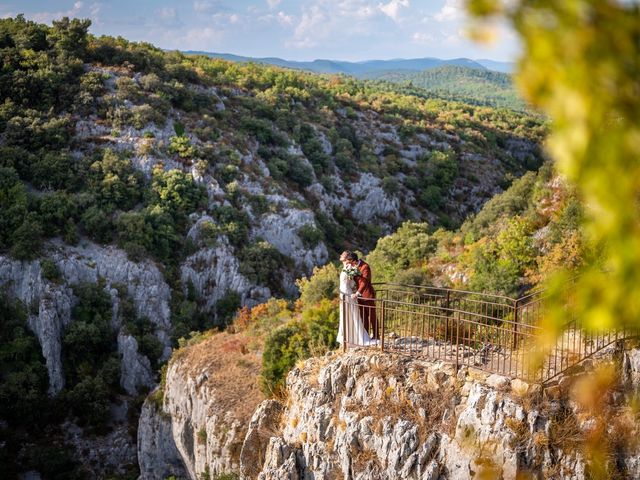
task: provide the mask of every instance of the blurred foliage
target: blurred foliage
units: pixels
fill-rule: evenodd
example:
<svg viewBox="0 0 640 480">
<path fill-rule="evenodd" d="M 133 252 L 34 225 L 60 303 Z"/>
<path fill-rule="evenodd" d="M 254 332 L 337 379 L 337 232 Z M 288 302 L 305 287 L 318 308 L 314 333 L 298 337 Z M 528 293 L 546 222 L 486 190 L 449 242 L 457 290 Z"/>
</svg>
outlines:
<svg viewBox="0 0 640 480">
<path fill-rule="evenodd" d="M 575 314 L 593 328 L 602 329 L 625 324 L 638 324 L 640 317 L 640 303 L 631 299 L 640 298 L 640 61 L 638 42 L 640 34 L 640 6 L 635 2 L 622 2 L 611 0 L 569 0 L 564 2 L 524 0 L 504 3 L 500 0 L 470 0 L 470 11 L 484 19 L 506 16 L 522 36 L 524 50 L 515 79 L 531 104 L 550 115 L 553 121 L 548 147 L 559 171 L 574 183 L 585 206 L 583 222 L 590 251 L 594 252 L 574 285 L 575 299 L 570 305 Z M 565 303 L 562 298 L 566 275 L 559 275 L 552 285 L 559 306 Z M 567 313 L 559 307 L 550 324 L 560 325 Z"/>
<path fill-rule="evenodd" d="M 568 0 L 561 2 L 546 0 L 469 0 L 468 4 L 471 12 L 484 21 L 507 17 L 520 34 L 524 50 L 518 69 L 516 81 L 529 102 L 550 116 L 553 122 L 547 147 L 561 173 L 574 185 L 584 210 L 578 217 L 584 228 L 584 239 L 565 237 L 561 250 L 553 252 L 558 261 L 581 266 L 579 275 L 568 288 L 569 272 L 564 269 L 548 282 L 551 308 L 543 329 L 547 333 L 546 344 L 552 345 L 566 318 L 580 318 L 588 328 L 599 330 L 640 324 L 640 225 L 640 5 L 634 1 L 598 0 Z M 608 427 L 597 399 L 606 397 L 599 386 L 602 374 L 583 386 L 583 403 L 591 404 L 596 420 L 586 447 L 586 455 L 590 460 L 590 475 L 594 478 L 610 478 L 617 473 L 616 462 L 610 462 L 606 434 Z M 584 261 L 576 262 L 574 253 L 566 253 L 582 243 L 585 256 Z"/>
</svg>

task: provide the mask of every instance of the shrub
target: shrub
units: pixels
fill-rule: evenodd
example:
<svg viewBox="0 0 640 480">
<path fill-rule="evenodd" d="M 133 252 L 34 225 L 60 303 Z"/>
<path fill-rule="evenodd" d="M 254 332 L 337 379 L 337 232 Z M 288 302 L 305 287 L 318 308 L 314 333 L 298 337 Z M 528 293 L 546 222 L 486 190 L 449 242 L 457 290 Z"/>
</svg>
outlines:
<svg viewBox="0 0 640 480">
<path fill-rule="evenodd" d="M 55 263 L 51 259 L 47 258 L 43 258 L 40 263 L 41 267 L 42 275 L 46 279 L 55 283 L 59 282 L 61 279 L 61 273 L 59 269 Z"/>
<path fill-rule="evenodd" d="M 152 179 L 150 203 L 160 206 L 165 211 L 171 214 L 174 220 L 179 223 L 179 226 L 185 222 L 185 216 L 193 212 L 203 204 L 205 200 L 205 196 L 203 187 L 195 183 L 191 175 L 176 169 L 165 171 L 161 167 L 157 166 L 152 173 Z"/>
<path fill-rule="evenodd" d="M 268 286 L 274 294 L 280 294 L 284 293 L 282 282 L 282 268 L 290 264 L 289 258 L 280 253 L 277 249 L 267 242 L 258 240 L 242 249 L 239 255 L 240 263 L 240 272 L 252 281 L 258 284 Z"/>
<path fill-rule="evenodd" d="M 177 154 L 181 158 L 189 159 L 194 157 L 196 154 L 196 149 L 191 143 L 188 137 L 182 136 L 174 136 L 169 139 L 171 140 L 167 149 L 168 153 L 173 154 Z"/>
<path fill-rule="evenodd" d="M 309 358 L 313 354 L 321 354 L 336 346 L 335 339 L 338 323 L 338 309 L 336 304 L 323 299 L 319 304 L 304 310 L 300 319 L 294 320 L 272 332 L 266 339 L 263 354 L 261 381 L 263 391 L 267 394 L 273 394 L 282 388 L 286 375 L 298 360 Z"/>
<path fill-rule="evenodd" d="M 29 213 L 21 224 L 13 234 L 13 244 L 11 250 L 11 254 L 16 258 L 22 260 L 33 260 L 39 256 L 42 244 L 43 231 L 36 213 Z"/>
<path fill-rule="evenodd" d="M 314 267 L 311 277 L 307 278 L 301 278 L 295 282 L 300 291 L 300 295 L 299 302 L 303 308 L 312 306 L 324 299 L 332 300 L 338 297 L 340 269 L 331 263 L 321 267 Z"/>
<path fill-rule="evenodd" d="M 217 208 L 213 213 L 214 218 L 218 221 L 221 229 L 221 233 L 225 234 L 233 245 L 239 246 L 243 244 L 247 238 L 249 230 L 249 219 L 246 213 L 229 205 L 225 205 Z"/>
<path fill-rule="evenodd" d="M 393 283 L 404 285 L 432 285 L 432 280 L 430 276 L 424 268 L 420 267 L 412 267 L 414 268 L 403 269 L 398 271 L 393 278 Z"/>
<path fill-rule="evenodd" d="M 297 233 L 306 248 L 312 248 L 319 244 L 324 238 L 323 232 L 311 224 L 306 224 L 299 228 Z"/>
<path fill-rule="evenodd" d="M 48 375 L 41 348 L 36 337 L 27 326 L 26 314 L 20 306 L 12 304 L 4 296 L 0 294 L 0 417 L 11 426 L 18 425 L 32 426 L 39 422 L 47 405 L 47 399 Z"/>
<path fill-rule="evenodd" d="M 229 324 L 237 312 L 241 305 L 241 297 L 239 293 L 233 290 L 228 290 L 222 298 L 216 302 L 215 307 L 216 323 L 223 327 Z"/>
<path fill-rule="evenodd" d="M 413 267 L 426 263 L 430 255 L 434 253 L 437 245 L 437 239 L 430 237 L 429 226 L 425 223 L 405 222 L 395 233 L 379 239 L 374 250 L 367 257 L 369 263 L 376 276 L 375 282 L 390 282 L 401 272 Z"/>
</svg>

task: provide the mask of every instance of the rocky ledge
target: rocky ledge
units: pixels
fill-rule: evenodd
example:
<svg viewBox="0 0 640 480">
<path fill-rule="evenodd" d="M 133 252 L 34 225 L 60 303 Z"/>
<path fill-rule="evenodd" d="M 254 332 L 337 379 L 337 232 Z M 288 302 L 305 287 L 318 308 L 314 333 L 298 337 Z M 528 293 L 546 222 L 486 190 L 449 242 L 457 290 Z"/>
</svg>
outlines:
<svg viewBox="0 0 640 480">
<path fill-rule="evenodd" d="M 168 376 L 163 414 L 174 427 L 154 430 L 153 409 L 147 409 L 139 431 L 154 438 L 154 444 L 177 444 L 187 475 L 192 479 L 232 472 L 244 479 L 276 480 L 287 479 L 400 479 L 549 478 L 581 479 L 588 475 L 590 464 L 582 443 L 594 425 L 586 407 L 569 396 L 572 381 L 566 381 L 549 393 L 543 394 L 538 386 L 465 368 L 457 372 L 448 364 L 366 351 L 353 351 L 347 354 L 331 353 L 324 357 L 308 360 L 290 372 L 287 379 L 286 399 L 267 399 L 258 405 L 249 423 L 238 418 L 226 430 L 213 427 L 219 412 L 207 420 L 207 408 L 213 408 L 225 392 L 204 388 L 197 394 L 200 371 L 191 369 L 188 380 Z M 611 414 L 610 437 L 638 438 L 638 421 L 626 407 L 631 391 L 618 390 L 607 393 L 604 406 Z M 622 441 L 618 438 L 615 468 L 630 478 L 640 478 L 640 450 L 634 441 Z M 243 448 L 224 451 L 221 457 L 212 456 L 208 444 L 222 445 L 231 438 L 237 443 L 239 433 L 244 433 Z M 637 376 L 637 355 L 632 352 L 622 364 L 633 379 Z M 196 445 L 201 424 L 206 430 L 206 445 L 183 452 L 182 444 Z M 138 458 L 149 457 L 144 446 L 150 443 L 141 438 Z M 169 372 L 187 371 L 176 360 Z M 156 472 L 164 455 L 155 454 Z M 163 431 L 172 438 L 158 440 Z"/>
</svg>

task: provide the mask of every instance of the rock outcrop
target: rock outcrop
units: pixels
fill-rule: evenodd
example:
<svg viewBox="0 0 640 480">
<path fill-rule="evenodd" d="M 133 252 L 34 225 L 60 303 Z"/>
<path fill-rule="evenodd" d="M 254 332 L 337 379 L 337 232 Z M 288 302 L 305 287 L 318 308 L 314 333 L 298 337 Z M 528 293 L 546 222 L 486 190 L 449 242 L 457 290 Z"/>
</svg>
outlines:
<svg viewBox="0 0 640 480">
<path fill-rule="evenodd" d="M 150 395 L 145 402 L 138 430 L 138 455 L 142 480 L 161 478 L 157 474 L 175 471 L 180 458 L 188 477 L 195 480 L 207 475 L 215 476 L 240 470 L 241 451 L 247 432 L 251 416 L 263 397 L 258 387 L 258 374 L 261 358 L 258 352 L 252 352 L 247 349 L 246 340 L 226 333 L 219 333 L 198 343 L 179 350 L 172 358 L 168 366 L 163 392 Z M 162 396 L 161 407 L 157 409 L 154 403 L 158 395 Z"/>
<path fill-rule="evenodd" d="M 287 478 L 312 479 L 350 478 L 359 479 L 469 479 L 481 472 L 488 478 L 519 478 L 526 475 L 550 478 L 583 479 L 588 469 L 588 460 L 582 456 L 582 450 L 569 440 L 554 438 L 558 429 L 574 428 L 572 435 L 579 437 L 589 430 L 590 425 L 577 405 L 559 398 L 542 403 L 538 388 L 525 382 L 463 369 L 456 374 L 451 365 L 378 354 L 356 353 L 321 359 L 312 359 L 290 373 L 287 382 L 289 398 L 281 413 L 265 403 L 256 412 L 251 425 L 270 424 L 269 414 L 283 426 L 280 433 L 261 443 L 266 444 L 263 467 L 257 478 L 263 480 Z M 632 478 L 639 478 L 638 462 L 640 452 L 632 449 L 619 454 L 623 470 Z M 280 414 L 287 422 L 279 422 Z"/>
<path fill-rule="evenodd" d="M 115 286 L 123 286 L 132 300 L 138 317 L 146 317 L 154 324 L 156 336 L 165 346 L 162 358 L 167 358 L 171 353 L 169 331 L 171 326 L 169 305 L 170 290 L 158 268 L 151 262 L 133 262 L 128 259 L 125 252 L 113 247 L 102 247 L 90 242 L 77 246 L 67 246 L 57 242 L 47 244 L 46 256 L 52 260 L 60 274 L 60 279 L 53 281 L 44 278 L 40 261 L 23 262 L 14 260 L 6 256 L 0 256 L 0 286 L 11 298 L 20 300 L 27 308 L 29 326 L 38 338 L 48 369 L 51 395 L 57 393 L 64 387 L 64 373 L 62 368 L 61 341 L 64 330 L 71 320 L 71 312 L 76 300 L 71 286 L 80 283 L 97 283 L 99 279 L 104 280 L 106 289 L 113 298 L 113 310 L 112 327 L 119 332 L 118 347 L 122 360 L 121 386 L 130 394 L 135 394 L 139 386 L 153 387 L 155 375 L 147 358 L 138 353 L 136 340 L 125 333 L 120 324 L 118 312 L 118 293 Z"/>
<path fill-rule="evenodd" d="M 212 311 L 217 303 L 228 291 L 235 291 L 240 295 L 242 304 L 252 306 L 265 301 L 271 296 L 270 288 L 253 285 L 245 276 L 240 273 L 240 264 L 226 238 L 222 237 L 217 240 L 216 246 L 202 249 L 186 258 L 180 267 L 181 281 L 186 291 L 188 284 L 193 285 L 198 297 L 203 300 L 202 308 L 207 311 Z"/>
<path fill-rule="evenodd" d="M 163 479 L 173 475 L 179 478 L 186 478 L 188 474 L 172 436 L 172 425 L 171 418 L 158 409 L 155 401 L 152 399 L 144 402 L 139 420 L 137 444 L 138 452 L 138 461 L 141 479 Z M 152 395 L 158 394 L 155 391 Z"/>
<path fill-rule="evenodd" d="M 588 475 L 589 462 L 575 438 L 584 438 L 592 423 L 578 404 L 569 400 L 566 394 L 566 384 L 543 398 L 539 386 L 463 368 L 457 374 L 449 364 L 367 351 L 353 351 L 308 360 L 290 372 L 287 379 L 287 401 L 266 400 L 258 406 L 246 428 L 230 424 L 223 430 L 216 426 L 224 416 L 218 405 L 221 392 L 197 385 L 207 376 L 204 367 L 193 370 L 184 377 L 189 361 L 180 357 L 168 372 L 164 412 L 172 417 L 172 435 L 191 478 L 196 479 L 201 472 L 236 472 L 244 479 L 277 480 L 286 479 L 389 479 L 406 480 L 469 479 L 481 474 L 486 478 L 546 478 L 583 479 Z M 631 478 L 640 477 L 640 452 L 630 440 L 625 450 L 617 452 L 619 468 Z M 244 438 L 239 457 L 229 453 L 242 434 Z M 618 395 L 614 410 L 623 409 L 624 395 Z M 144 459 L 147 441 L 140 441 L 139 457 Z M 206 441 L 199 446 L 197 441 L 199 428 Z M 637 423 L 630 434 L 637 435 Z"/>
</svg>

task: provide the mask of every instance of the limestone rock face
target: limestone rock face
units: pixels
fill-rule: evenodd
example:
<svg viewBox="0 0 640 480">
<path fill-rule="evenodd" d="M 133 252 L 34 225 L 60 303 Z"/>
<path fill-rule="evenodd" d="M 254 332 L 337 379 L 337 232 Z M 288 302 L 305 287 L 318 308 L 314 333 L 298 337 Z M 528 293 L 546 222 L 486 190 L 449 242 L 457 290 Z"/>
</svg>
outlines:
<svg viewBox="0 0 640 480">
<path fill-rule="evenodd" d="M 174 445 L 190 479 L 196 480 L 207 470 L 212 476 L 233 472 L 246 480 L 270 480 L 293 479 L 467 480 L 481 474 L 488 478 L 514 478 L 545 475 L 549 478 L 580 480 L 587 476 L 587 462 L 580 449 L 565 445 L 565 451 L 555 447 L 550 435 L 558 421 L 572 415 L 579 428 L 589 428 L 577 403 L 550 399 L 541 402 L 533 385 L 462 367 L 457 373 L 451 364 L 357 349 L 344 354 L 333 352 L 324 357 L 308 359 L 290 372 L 286 382 L 286 404 L 272 398 L 256 405 L 250 421 L 239 422 L 229 415 L 230 406 L 224 407 L 225 395 L 233 399 L 233 406 L 252 400 L 246 396 L 242 398 L 228 385 L 221 391 L 220 382 L 211 382 L 215 362 L 205 356 L 215 347 L 204 340 L 200 351 L 184 351 L 170 365 L 167 375 L 163 410 L 159 412 L 146 403 L 141 418 L 138 455 L 141 463 L 142 480 L 170 470 L 153 448 L 172 459 Z M 640 453 L 632 447 L 617 459 L 631 478 L 640 478 Z M 635 357 L 637 351 L 630 351 L 626 358 Z M 555 415 L 568 407 L 562 418 Z"/>
<path fill-rule="evenodd" d="M 441 479 L 460 480 L 472 478 L 482 471 L 489 478 L 511 478 L 544 472 L 560 472 L 558 478 L 579 480 L 586 477 L 586 461 L 578 450 L 558 451 L 545 442 L 553 421 L 548 410 L 525 405 L 516 392 L 511 394 L 505 382 L 480 373 L 463 370 L 456 374 L 449 365 L 386 355 L 352 352 L 347 354 L 308 360 L 302 367 L 292 370 L 287 379 L 288 400 L 283 409 L 280 433 L 251 444 L 264 450 L 262 469 L 256 478 L 255 467 L 241 465 L 242 478 L 268 480 L 284 478 L 317 479 Z M 275 406 L 265 401 L 256 411 L 251 425 L 268 424 Z M 639 452 L 626 452 L 623 462 L 631 479 L 639 476 L 638 464 Z M 251 460 L 261 459 L 260 454 L 253 453 Z"/>
<path fill-rule="evenodd" d="M 46 254 L 55 264 L 61 275 L 60 282 L 54 283 L 44 278 L 39 261 L 23 262 L 0 255 L 0 286 L 10 297 L 21 301 L 27 308 L 29 326 L 38 338 L 49 373 L 49 394 L 57 394 L 64 387 L 64 376 L 61 359 L 61 341 L 64 330 L 71 320 L 71 312 L 76 300 L 71 286 L 80 283 L 97 283 L 99 279 L 103 279 L 112 298 L 114 307 L 112 325 L 116 331 L 121 329 L 118 318 L 118 300 L 115 285 L 123 286 L 132 300 L 138 316 L 147 318 L 155 325 L 155 335 L 165 346 L 162 358 L 168 358 L 171 352 L 169 335 L 170 323 L 170 312 L 169 308 L 170 290 L 158 268 L 151 262 L 131 262 L 123 251 L 112 247 L 102 247 L 87 241 L 79 246 L 67 246 L 57 242 L 47 244 Z M 122 369 L 121 384 L 128 393 L 135 394 L 138 386 L 154 386 L 153 375 L 148 359 L 138 353 L 136 340 L 119 331 L 118 348 L 122 358 Z"/>
<path fill-rule="evenodd" d="M 264 455 L 270 443 L 271 437 L 276 434 L 282 412 L 282 405 L 277 400 L 265 400 L 256 410 L 252 418 L 245 438 L 243 444 L 240 456 L 240 472 L 243 477 L 248 478 L 256 478 L 260 473 L 265 460 Z"/>
<path fill-rule="evenodd" d="M 624 358 L 624 367 L 623 371 L 626 377 L 626 380 L 636 388 L 634 389 L 640 389 L 640 349 L 633 349 L 626 352 Z"/>
<path fill-rule="evenodd" d="M 227 291 L 232 290 L 239 293 L 243 304 L 252 306 L 265 301 L 272 295 L 269 288 L 254 285 L 243 275 L 239 272 L 240 264 L 226 238 L 222 237 L 218 241 L 216 246 L 202 249 L 185 259 L 181 266 L 181 281 L 185 289 L 189 281 L 193 286 L 199 298 L 204 300 L 204 309 L 211 311 L 217 302 L 224 296 Z"/>
<path fill-rule="evenodd" d="M 203 472 L 208 471 L 213 475 L 239 470 L 238 457 L 244 438 L 244 433 L 239 422 L 229 416 L 217 406 L 216 399 L 220 394 L 202 384 L 206 377 L 191 378 L 183 375 L 177 362 L 168 367 L 163 412 L 169 418 L 170 426 L 157 420 L 157 414 L 152 418 L 145 419 L 147 424 L 154 424 L 158 427 L 147 429 L 139 434 L 139 456 L 146 459 L 161 460 L 162 457 L 153 452 L 153 443 L 164 445 L 165 450 L 172 451 L 174 445 L 184 465 L 189 477 L 193 479 L 199 478 Z M 150 461 L 151 468 L 144 467 L 142 478 L 152 479 L 157 478 L 149 473 L 153 470 L 162 470 L 161 461 Z"/>
<path fill-rule="evenodd" d="M 158 409 L 153 399 L 149 396 L 143 404 L 138 426 L 138 438 L 137 442 L 138 460 L 140 471 L 140 479 L 162 479 L 173 475 L 179 478 L 186 478 L 188 474 L 179 452 L 176 447 L 171 430 L 172 426 L 170 418 Z"/>
<path fill-rule="evenodd" d="M 156 408 L 150 404 L 158 394 L 153 395 L 147 399 L 143 416 L 140 420 L 138 454 L 140 460 L 141 480 L 161 478 L 155 473 L 169 471 L 176 463 L 172 461 L 163 466 L 164 456 L 162 452 L 173 452 L 174 447 L 185 468 L 184 478 L 198 479 L 209 476 L 215 478 L 223 474 L 238 473 L 240 469 L 241 457 L 246 459 L 250 469 L 253 461 L 264 457 L 263 450 L 269 437 L 277 432 L 277 413 L 280 406 L 277 402 L 261 409 L 261 420 L 251 421 L 252 415 L 264 397 L 260 390 L 257 376 L 261 361 L 261 352 L 246 349 L 250 339 L 240 334 L 221 332 L 207 336 L 199 341 L 180 348 L 168 364 L 162 397 L 162 407 Z M 153 450 L 157 444 L 162 446 L 160 454 Z"/>
<path fill-rule="evenodd" d="M 316 227 L 313 213 L 309 210 L 301 210 L 286 208 L 283 212 L 265 215 L 261 218 L 260 223 L 253 231 L 253 235 L 269 242 L 284 255 L 291 257 L 298 269 L 310 274 L 314 266 L 325 264 L 328 260 L 328 251 L 323 241 L 310 248 L 305 245 L 299 235 L 299 230 L 304 226 Z"/>
<path fill-rule="evenodd" d="M 389 198 L 381 186 L 380 180 L 376 177 L 369 173 L 361 174 L 359 181 L 351 186 L 351 194 L 354 199 L 354 203 L 352 208 L 354 217 L 362 224 L 368 224 L 375 220 L 385 220 L 390 224 L 394 224 L 398 222 L 400 217 L 399 209 L 400 205 L 398 198 Z"/>
</svg>

